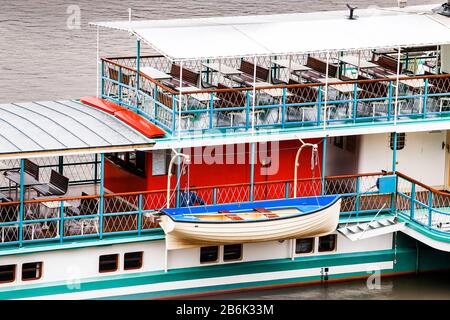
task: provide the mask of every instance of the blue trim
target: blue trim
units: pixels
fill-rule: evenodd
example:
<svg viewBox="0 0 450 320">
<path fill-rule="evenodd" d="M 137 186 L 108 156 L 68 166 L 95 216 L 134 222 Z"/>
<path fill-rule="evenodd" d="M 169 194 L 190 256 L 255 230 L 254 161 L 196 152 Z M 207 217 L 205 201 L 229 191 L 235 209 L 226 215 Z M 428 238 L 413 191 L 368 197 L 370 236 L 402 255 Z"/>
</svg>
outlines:
<svg viewBox="0 0 450 320">
<path fill-rule="evenodd" d="M 104 167 L 105 156 L 103 152 L 101 155 L 100 166 L 101 170 L 100 183 L 100 193 L 99 214 L 99 238 L 102 239 L 103 237 L 103 223 L 104 203 L 104 185 L 105 165 Z"/>
</svg>

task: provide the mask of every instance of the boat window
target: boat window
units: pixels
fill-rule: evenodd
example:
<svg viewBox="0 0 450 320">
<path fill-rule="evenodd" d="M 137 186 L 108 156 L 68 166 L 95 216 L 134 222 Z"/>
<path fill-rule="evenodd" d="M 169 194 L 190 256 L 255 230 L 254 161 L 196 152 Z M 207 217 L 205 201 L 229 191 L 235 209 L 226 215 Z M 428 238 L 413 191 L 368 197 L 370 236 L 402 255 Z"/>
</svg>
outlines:
<svg viewBox="0 0 450 320">
<path fill-rule="evenodd" d="M 31 263 L 26 263 L 22 264 L 22 279 L 23 281 L 36 280 L 40 279 L 42 275 L 42 262 L 33 262 Z"/>
<path fill-rule="evenodd" d="M 146 175 L 146 156 L 145 152 L 139 151 L 134 152 L 112 153 L 107 155 L 107 158 L 111 161 L 130 172 L 145 177 Z"/>
<path fill-rule="evenodd" d="M 112 272 L 117 271 L 118 267 L 118 254 L 112 254 L 108 255 L 103 255 L 99 257 L 99 271 L 100 273 L 107 272 Z"/>
<path fill-rule="evenodd" d="M 224 245 L 224 249 L 223 258 L 224 261 L 238 260 L 242 258 L 242 244 L 235 244 L 231 245 Z"/>
<path fill-rule="evenodd" d="M 155 176 L 163 175 L 167 175 L 168 168 L 171 158 L 172 154 L 172 150 L 156 150 L 152 151 L 152 175 Z"/>
<path fill-rule="evenodd" d="M 4 266 L 0 266 L 0 283 L 5 283 L 12 282 L 16 279 L 15 278 L 16 265 L 2 265 Z"/>
<path fill-rule="evenodd" d="M 404 149 L 406 140 L 406 134 L 404 133 L 397 133 L 397 143 L 396 150 L 400 150 Z M 394 150 L 394 133 L 391 133 L 390 136 L 390 149 L 393 150 Z"/>
<path fill-rule="evenodd" d="M 209 247 L 204 247 L 200 248 L 200 262 L 203 263 L 212 262 L 216 262 L 218 259 L 218 255 L 219 247 L 217 246 L 211 246 Z"/>
<path fill-rule="evenodd" d="M 296 242 L 295 253 L 298 254 L 312 253 L 314 249 L 314 238 L 307 238 L 303 239 L 296 239 Z"/>
<path fill-rule="evenodd" d="M 321 252 L 326 252 L 335 251 L 336 247 L 337 240 L 337 236 L 336 234 L 332 234 L 330 235 L 319 237 L 319 246 L 318 251 Z"/>
<path fill-rule="evenodd" d="M 125 253 L 124 258 L 124 270 L 128 270 L 139 269 L 142 267 L 143 261 L 143 252 L 128 252 L 130 253 Z"/>
</svg>

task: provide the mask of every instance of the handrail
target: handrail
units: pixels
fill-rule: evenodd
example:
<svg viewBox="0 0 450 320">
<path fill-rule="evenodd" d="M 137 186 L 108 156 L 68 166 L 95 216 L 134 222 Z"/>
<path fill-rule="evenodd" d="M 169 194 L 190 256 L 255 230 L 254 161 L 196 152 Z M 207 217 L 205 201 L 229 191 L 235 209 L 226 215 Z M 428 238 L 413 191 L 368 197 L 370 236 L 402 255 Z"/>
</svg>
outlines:
<svg viewBox="0 0 450 320">
<path fill-rule="evenodd" d="M 183 95 L 187 95 L 205 93 L 215 93 L 238 92 L 252 91 L 254 87 L 251 86 L 247 87 L 243 87 L 220 89 L 203 89 L 195 91 L 184 92 Z M 282 85 L 260 86 L 255 89 L 257 90 L 280 89 L 302 88 L 307 87 L 317 87 L 324 86 L 324 83 L 302 83 L 298 84 L 286 84 Z M 393 81 L 396 82 L 398 78 L 376 78 L 378 79 L 353 80 L 334 82 L 328 82 L 328 86 L 335 85 L 363 84 L 387 82 Z M 437 75 L 429 75 L 409 76 L 399 77 L 398 80 L 410 80 L 431 79 L 450 78 L 450 74 L 439 74 Z M 159 86 L 163 89 L 173 94 L 179 94 L 179 91 L 174 90 L 166 86 L 159 81 L 154 79 L 139 71 L 139 75 Z M 117 66 L 128 70 L 137 73 L 137 70 L 111 60 L 111 58 L 102 58 L 102 60 Z"/>
<path fill-rule="evenodd" d="M 443 192 L 425 184 L 400 172 L 396 171 L 395 173 L 400 177 L 401 177 L 425 189 L 439 195 L 450 197 L 450 194 L 445 192 Z"/>
<path fill-rule="evenodd" d="M 28 204 L 48 202 L 74 201 L 84 199 L 95 199 L 101 197 L 97 193 L 96 195 L 92 195 L 72 197 L 60 197 L 25 200 L 23 204 Z M 167 189 L 157 189 L 159 190 L 136 191 L 132 192 L 112 193 L 105 193 L 104 198 L 122 197 L 131 196 L 156 194 L 161 193 L 165 193 Z M 325 177 L 325 180 L 329 180 L 348 179 L 360 177 L 365 177 L 389 174 L 385 172 L 371 172 L 373 173 L 354 174 L 334 176 L 329 176 Z M 243 187 L 250 186 L 250 183 L 237 183 L 235 184 L 231 184 L 213 185 L 190 188 L 190 190 L 197 191 L 215 188 L 224 188 Z M 288 183 L 293 182 L 293 179 L 283 179 L 279 180 L 256 182 L 253 184 L 256 186 L 273 184 Z M 298 182 L 304 182 L 321 181 L 320 177 L 315 178 L 302 178 L 298 179 Z M 18 201 L 14 201 L 12 202 L 0 203 L 0 206 L 16 205 L 21 203 Z"/>
</svg>

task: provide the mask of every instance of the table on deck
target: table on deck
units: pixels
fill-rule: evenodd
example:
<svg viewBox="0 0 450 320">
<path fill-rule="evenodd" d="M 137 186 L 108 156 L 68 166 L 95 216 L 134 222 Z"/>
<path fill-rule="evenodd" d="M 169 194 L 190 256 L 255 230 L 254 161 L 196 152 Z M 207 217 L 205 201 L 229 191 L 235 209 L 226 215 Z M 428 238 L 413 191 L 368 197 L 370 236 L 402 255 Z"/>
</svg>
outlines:
<svg viewBox="0 0 450 320">
<path fill-rule="evenodd" d="M 379 66 L 376 64 L 361 58 L 357 56 L 344 56 L 340 58 L 340 61 L 353 66 L 358 67 L 361 69 L 374 68 Z"/>
<path fill-rule="evenodd" d="M 61 206 L 61 202 L 64 208 L 72 207 L 72 203 L 63 200 L 61 201 L 56 200 L 54 201 L 43 202 L 39 203 L 46 207 L 45 217 L 43 218 L 47 219 L 48 218 L 48 214 L 50 210 L 58 209 L 58 217 L 61 218 L 60 212 L 59 209 Z M 57 227 L 56 226 L 57 233 L 57 237 L 59 237 L 59 233 L 60 223 L 59 221 L 56 221 Z M 37 200 L 44 200 L 47 198 L 45 197 L 38 197 L 34 199 Z M 43 227 L 43 229 L 48 228 L 47 221 L 45 221 Z M 52 198 L 48 198 L 46 199 L 50 199 Z"/>
<path fill-rule="evenodd" d="M 343 94 L 346 94 L 353 93 L 355 89 L 354 86 L 354 84 L 333 84 L 328 86 L 334 89 Z M 344 82 L 343 81 L 337 78 L 328 78 L 328 83 Z M 327 78 L 320 78 L 317 80 L 324 84 L 326 84 L 327 82 Z M 357 87 L 357 91 L 359 91 L 362 89 L 358 88 Z"/>
<path fill-rule="evenodd" d="M 208 68 L 228 76 L 231 75 L 239 75 L 243 73 L 243 72 L 234 68 L 233 68 L 221 63 L 202 63 L 202 65 Z"/>
<path fill-rule="evenodd" d="M 5 177 L 9 182 L 9 183 L 11 187 L 11 183 L 15 183 L 16 193 L 16 200 L 18 196 L 17 193 L 18 188 L 21 184 L 21 175 L 20 171 L 8 171 L 4 173 Z M 28 188 L 39 185 L 43 184 L 37 180 L 32 176 L 26 172 L 24 172 L 24 179 L 23 183 L 25 190 Z"/>
<path fill-rule="evenodd" d="M 144 67 L 140 68 L 140 72 L 141 72 L 147 75 L 153 79 L 158 80 L 168 80 L 172 79 L 172 76 L 157 69 L 149 66 L 148 67 Z"/>
<path fill-rule="evenodd" d="M 182 94 L 189 94 L 189 95 L 188 96 L 193 98 L 201 102 L 207 102 L 211 100 L 211 95 L 208 93 L 198 93 L 190 94 L 188 93 L 198 91 L 202 91 L 202 89 L 193 86 L 189 86 L 187 87 L 177 87 L 176 90 L 181 91 Z M 213 96 L 213 100 L 218 100 L 220 99 L 215 96 Z"/>
<path fill-rule="evenodd" d="M 291 71 L 291 73 L 298 76 L 301 82 L 302 72 L 306 71 L 311 70 L 311 68 L 307 66 L 291 61 L 293 60 L 285 59 L 282 59 L 278 60 L 273 60 L 272 62 L 282 67 L 287 68 Z"/>
</svg>

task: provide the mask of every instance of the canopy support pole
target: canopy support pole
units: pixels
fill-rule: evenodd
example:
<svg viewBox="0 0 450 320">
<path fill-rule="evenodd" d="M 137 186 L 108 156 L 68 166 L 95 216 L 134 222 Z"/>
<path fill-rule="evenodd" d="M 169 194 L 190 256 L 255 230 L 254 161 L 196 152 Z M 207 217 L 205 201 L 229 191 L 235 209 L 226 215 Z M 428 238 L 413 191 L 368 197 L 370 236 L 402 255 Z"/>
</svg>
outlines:
<svg viewBox="0 0 450 320">
<path fill-rule="evenodd" d="M 330 54 L 328 51 L 326 54 L 326 74 L 325 83 L 324 102 L 324 123 L 323 127 L 324 131 L 326 129 L 327 117 L 327 109 L 328 95 L 328 91 L 329 73 L 329 64 Z M 319 109 L 319 113 L 320 115 L 320 111 Z"/>
<path fill-rule="evenodd" d="M 139 110 L 139 97 L 140 77 L 140 61 L 141 43 L 139 39 L 138 38 L 136 45 L 136 88 L 136 105 L 138 112 Z"/>
<path fill-rule="evenodd" d="M 99 26 L 97 26 L 97 34 L 96 45 L 97 49 L 96 52 L 96 58 L 97 66 L 96 64 L 97 70 L 97 75 L 96 88 L 96 92 L 97 98 L 100 98 L 100 73 L 101 71 L 100 66 L 100 62 L 99 43 Z"/>
<path fill-rule="evenodd" d="M 400 68 L 401 48 L 402 47 L 398 47 L 397 64 L 396 84 L 395 93 L 394 112 L 394 125 L 398 124 L 397 123 L 398 109 L 398 102 L 399 86 Z"/>
<path fill-rule="evenodd" d="M 254 128 L 255 124 L 254 121 L 255 113 L 256 95 L 256 65 L 257 61 L 256 56 L 254 56 L 253 63 L 254 63 L 253 80 L 253 89 L 252 104 L 252 108 L 251 127 L 251 134 L 254 135 Z"/>
<path fill-rule="evenodd" d="M 178 116 L 178 140 L 181 140 L 181 119 L 183 102 L 182 99 L 182 93 L 183 85 L 182 81 L 183 73 L 183 60 L 181 60 L 180 63 L 180 74 L 179 83 L 180 83 L 179 87 L 179 91 Z"/>
</svg>

